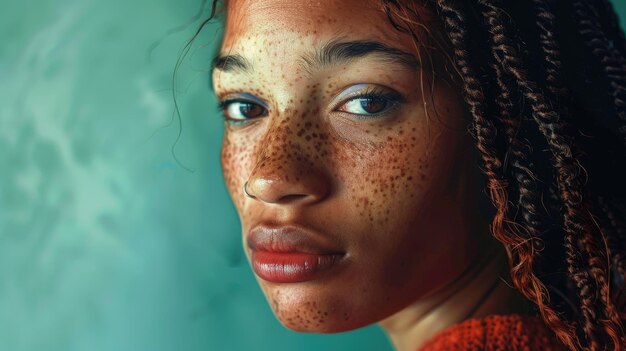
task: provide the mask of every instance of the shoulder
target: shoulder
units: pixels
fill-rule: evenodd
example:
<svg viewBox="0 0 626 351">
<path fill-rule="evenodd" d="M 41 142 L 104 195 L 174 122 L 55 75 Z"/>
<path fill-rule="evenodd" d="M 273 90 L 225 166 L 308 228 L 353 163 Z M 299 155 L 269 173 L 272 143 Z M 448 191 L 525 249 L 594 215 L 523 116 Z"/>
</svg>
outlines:
<svg viewBox="0 0 626 351">
<path fill-rule="evenodd" d="M 440 332 L 422 346 L 418 351 L 461 351 L 476 350 L 511 351 L 523 351 L 542 350 L 565 351 L 566 349 L 543 323 L 539 317 L 515 315 L 495 315 L 477 319 L 469 319 L 448 328 Z"/>
</svg>

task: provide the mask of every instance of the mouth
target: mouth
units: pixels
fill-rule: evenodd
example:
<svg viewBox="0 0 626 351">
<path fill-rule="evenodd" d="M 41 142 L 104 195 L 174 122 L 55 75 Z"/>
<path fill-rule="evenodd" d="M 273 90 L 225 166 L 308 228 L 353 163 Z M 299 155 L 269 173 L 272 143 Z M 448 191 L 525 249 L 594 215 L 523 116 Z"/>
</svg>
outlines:
<svg viewBox="0 0 626 351">
<path fill-rule="evenodd" d="M 345 253 L 337 249 L 337 245 L 329 242 L 319 234 L 299 227 L 291 226 L 270 227 L 266 226 L 256 226 L 247 235 L 247 245 L 251 251 L 251 265 L 255 274 L 264 280 L 275 283 L 297 283 L 317 279 L 326 274 L 338 265 Z"/>
</svg>

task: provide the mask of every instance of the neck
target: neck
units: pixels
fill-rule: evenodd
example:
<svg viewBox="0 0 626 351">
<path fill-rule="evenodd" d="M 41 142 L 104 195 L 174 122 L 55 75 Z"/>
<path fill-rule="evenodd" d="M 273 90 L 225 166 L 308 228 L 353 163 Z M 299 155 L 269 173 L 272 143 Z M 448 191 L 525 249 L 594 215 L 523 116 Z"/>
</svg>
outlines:
<svg viewBox="0 0 626 351">
<path fill-rule="evenodd" d="M 448 327 L 470 318 L 478 318 L 493 314 L 528 313 L 529 309 L 527 301 L 513 288 L 503 280 L 509 278 L 505 253 L 501 250 L 493 249 L 485 255 L 480 255 L 484 260 L 477 260 L 457 278 L 446 286 L 410 305 L 379 323 L 391 340 L 397 351 L 417 351 L 423 343 L 432 337 L 438 332 Z"/>
</svg>

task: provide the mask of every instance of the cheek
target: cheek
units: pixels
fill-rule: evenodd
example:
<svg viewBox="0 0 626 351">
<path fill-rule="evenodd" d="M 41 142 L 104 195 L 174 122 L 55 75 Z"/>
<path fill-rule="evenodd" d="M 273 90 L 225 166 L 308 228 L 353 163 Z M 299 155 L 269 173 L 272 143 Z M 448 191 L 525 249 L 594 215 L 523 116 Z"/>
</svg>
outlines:
<svg viewBox="0 0 626 351">
<path fill-rule="evenodd" d="M 440 213 L 447 213 L 452 202 L 448 195 L 448 184 L 456 175 L 451 170 L 458 157 L 456 153 L 461 136 L 417 120 L 397 127 L 371 132 L 384 133 L 384 140 L 365 152 L 353 157 L 352 167 L 343 167 L 344 178 L 351 181 L 347 187 L 353 206 L 345 206 L 351 210 L 351 227 L 358 230 L 363 235 L 354 236 L 355 246 L 360 248 L 358 253 L 360 261 L 371 262 L 370 271 L 362 273 L 371 276 L 372 280 L 381 281 L 388 288 L 400 288 L 416 280 L 411 276 L 424 278 L 421 282 L 433 280 L 428 274 L 429 266 L 419 262 L 437 263 L 430 248 L 437 247 L 438 232 L 447 226 L 446 222 L 458 220 L 451 211 L 448 219 L 440 220 Z"/>
<path fill-rule="evenodd" d="M 335 151 L 341 155 L 336 166 L 341 172 L 344 179 L 348 180 L 347 189 L 359 217 L 368 221 L 370 225 L 388 225 L 399 220 L 395 217 L 406 213 L 405 208 L 413 212 L 420 209 L 423 198 L 436 191 L 437 185 L 442 176 L 446 176 L 445 167 L 440 161 L 449 160 L 452 156 L 448 145 L 439 146 L 437 142 L 440 138 L 435 130 L 429 130 L 427 124 L 412 120 L 399 126 L 367 129 L 367 133 L 382 141 L 376 142 L 364 147 L 351 148 L 350 153 L 345 153 L 345 148 Z M 450 139 L 449 144 L 455 141 Z"/>
<path fill-rule="evenodd" d="M 251 156 L 253 152 L 253 146 L 249 141 L 247 137 L 235 137 L 226 130 L 221 149 L 221 165 L 226 185 L 233 202 L 239 211 L 243 208 L 244 195 L 243 190 L 244 183 L 248 176 L 251 160 Z"/>
</svg>

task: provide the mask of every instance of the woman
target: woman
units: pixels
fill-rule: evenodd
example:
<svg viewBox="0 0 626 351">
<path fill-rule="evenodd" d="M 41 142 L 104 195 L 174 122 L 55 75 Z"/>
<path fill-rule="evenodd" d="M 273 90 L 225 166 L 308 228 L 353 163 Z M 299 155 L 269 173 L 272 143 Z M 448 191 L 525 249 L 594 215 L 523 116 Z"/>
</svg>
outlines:
<svg viewBox="0 0 626 351">
<path fill-rule="evenodd" d="M 213 4 L 213 14 L 223 14 L 225 30 L 221 48 L 213 66 L 213 85 L 227 124 L 221 153 L 225 181 L 242 223 L 244 248 L 259 283 L 279 321 L 295 331 L 335 333 L 379 322 L 398 350 L 617 350 L 626 345 L 621 301 L 624 272 L 624 160 L 626 153 L 626 41 L 609 1 L 495 0 L 331 0 L 325 1 L 233 0 Z"/>
</svg>

